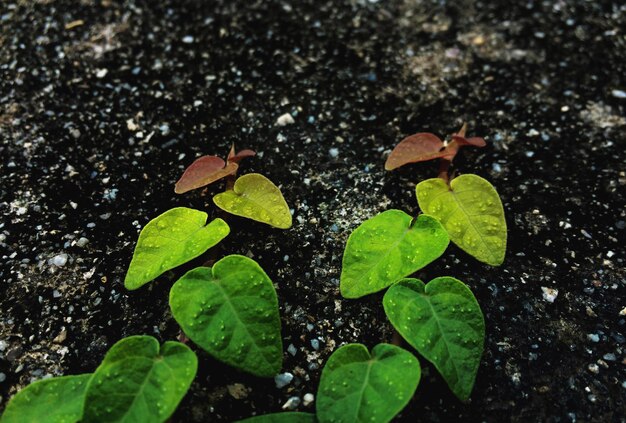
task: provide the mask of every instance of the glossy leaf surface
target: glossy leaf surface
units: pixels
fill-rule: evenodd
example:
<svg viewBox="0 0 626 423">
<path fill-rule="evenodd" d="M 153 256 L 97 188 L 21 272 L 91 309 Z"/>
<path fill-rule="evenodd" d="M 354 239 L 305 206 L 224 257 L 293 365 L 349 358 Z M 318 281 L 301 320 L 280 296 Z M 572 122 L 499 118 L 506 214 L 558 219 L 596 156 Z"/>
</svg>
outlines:
<svg viewBox="0 0 626 423">
<path fill-rule="evenodd" d="M 314 423 L 317 421 L 314 414 L 309 413 L 295 412 L 285 412 L 281 413 L 276 413 L 252 417 L 239 421 L 239 423 Z"/>
<path fill-rule="evenodd" d="M 148 336 L 131 336 L 116 343 L 109 351 L 89 382 L 85 396 L 83 423 L 117 422 L 140 422 L 144 423 L 163 422 L 171 416 L 189 388 L 197 370 L 197 357 L 186 345 L 176 342 L 165 342 L 161 347 L 155 338 Z"/>
<path fill-rule="evenodd" d="M 180 207 L 169 210 L 149 222 L 141 231 L 124 283 L 125 287 L 130 290 L 137 289 L 167 271 L 187 262 L 200 255 L 223 239 L 229 233 L 230 229 L 224 221 L 218 218 L 206 225 L 207 213 L 188 208 Z"/>
<path fill-rule="evenodd" d="M 459 280 L 449 277 L 438 277 L 426 285 L 422 281 L 415 279 L 405 279 L 392 286 L 385 294 L 383 304 L 387 316 L 394 327 L 410 345 L 435 366 L 456 396 L 463 401 L 468 399 L 472 390 L 484 347 L 485 327 L 483 315 L 478 303 L 469 288 Z"/>
<path fill-rule="evenodd" d="M 387 344 L 380 344 L 373 348 L 371 356 L 365 346 L 358 344 L 348 344 L 338 349 L 332 354 L 322 372 L 317 398 L 317 418 L 320 423 L 388 422 L 406 406 L 417 388 L 421 373 L 419 362 L 411 353 L 399 347 Z"/>
<path fill-rule="evenodd" d="M 340 286 L 341 294 L 347 298 L 356 298 L 379 291 L 422 268 L 436 259 L 445 251 L 449 242 L 448 234 L 438 221 L 431 216 L 421 215 L 413 222 L 413 218 L 404 212 L 397 210 L 387 210 L 364 222 L 350 235 L 344 252 Z"/>
<path fill-rule="evenodd" d="M 216 358 L 232 366 L 261 377 L 271 377 L 279 371 L 282 365 L 282 344 L 277 296 L 272 282 L 259 265 L 255 261 L 244 256 L 230 255 L 218 261 L 212 268 L 199 267 L 188 272 L 173 285 L 170 294 L 170 306 L 174 317 L 185 333 L 191 340 Z"/>
<path fill-rule="evenodd" d="M 197 159 L 186 169 L 181 177 L 175 184 L 175 192 L 179 194 L 208 185 L 224 177 L 237 172 L 238 167 L 237 160 L 231 161 L 227 164 L 220 157 L 207 155 Z"/>
<path fill-rule="evenodd" d="M 240 177 L 236 181 L 232 190 L 217 194 L 213 198 L 214 203 L 220 208 L 232 214 L 268 224 L 277 228 L 286 229 L 292 226 L 292 218 L 287 204 L 283 197 L 279 188 L 263 175 L 252 173 Z"/>
<path fill-rule="evenodd" d="M 449 186 L 440 178 L 428 179 L 418 184 L 416 188 L 417 200 L 422 211 L 437 218 L 447 230 L 451 240 L 462 249 L 482 262 L 495 266 L 502 264 L 506 253 L 507 230 L 502 203 L 494 187 L 486 180 L 476 175 L 467 174 L 459 176 L 451 181 Z"/>
<path fill-rule="evenodd" d="M 58 377 L 36 381 L 20 391 L 10 400 L 0 419 L 0 423 L 46 422 L 51 423 L 74 423 L 81 420 L 85 389 L 92 374 Z"/>
</svg>

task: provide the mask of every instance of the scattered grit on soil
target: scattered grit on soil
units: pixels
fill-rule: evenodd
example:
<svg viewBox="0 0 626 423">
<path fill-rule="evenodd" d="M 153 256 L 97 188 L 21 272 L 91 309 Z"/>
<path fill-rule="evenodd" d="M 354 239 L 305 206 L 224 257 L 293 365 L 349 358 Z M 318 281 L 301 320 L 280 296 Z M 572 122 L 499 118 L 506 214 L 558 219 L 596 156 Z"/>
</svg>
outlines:
<svg viewBox="0 0 626 423">
<path fill-rule="evenodd" d="M 245 254 L 257 260 L 275 282 L 279 296 L 285 350 L 283 371 L 295 375 L 290 384 L 278 389 L 274 381 L 255 378 L 218 363 L 196 347 L 201 368 L 172 422 L 224 422 L 280 410 L 287 403 L 302 411 L 315 411 L 309 393 L 315 394 L 324 362 L 341 343 L 362 342 L 370 348 L 393 335 L 381 306 L 382 293 L 357 300 L 343 300 L 338 291 L 342 252 L 349 233 L 365 219 L 391 207 L 418 214 L 413 184 L 436 174 L 436 164 L 415 164 L 389 174 L 382 169 L 387 153 L 402 137 L 420 130 L 449 135 L 467 120 L 470 134 L 486 137 L 488 148 L 463 151 L 456 164 L 457 173 L 475 173 L 492 181 L 502 197 L 509 227 L 507 261 L 498 269 L 482 265 L 451 244 L 444 256 L 417 274 L 426 281 L 443 274 L 457 277 L 471 286 L 487 318 L 486 348 L 470 403 L 458 403 L 431 366 L 421 359 L 424 375 L 416 395 L 396 421 L 595 421 L 626 422 L 626 279 L 624 249 L 626 238 L 626 65 L 626 7 L 600 1 L 457 2 L 401 0 L 204 1 L 6 0 L 0 6 L 0 213 L 0 413 L 13 394 L 36 378 L 93 371 L 110 345 L 127 335 L 150 334 L 162 340 L 174 340 L 180 332 L 166 305 L 170 285 L 183 271 L 201 263 L 200 259 L 133 293 L 121 285 L 139 231 L 150 219 L 174 206 L 190 206 L 216 214 L 210 198 L 220 187 L 177 196 L 172 187 L 186 165 L 202 154 L 225 154 L 231 143 L 260 152 L 242 165 L 242 172 L 261 172 L 280 185 L 294 215 L 294 228 L 284 231 L 231 217 L 232 234 L 219 246 L 218 255 Z M 295 122 L 281 127 L 276 120 L 288 112 Z"/>
</svg>

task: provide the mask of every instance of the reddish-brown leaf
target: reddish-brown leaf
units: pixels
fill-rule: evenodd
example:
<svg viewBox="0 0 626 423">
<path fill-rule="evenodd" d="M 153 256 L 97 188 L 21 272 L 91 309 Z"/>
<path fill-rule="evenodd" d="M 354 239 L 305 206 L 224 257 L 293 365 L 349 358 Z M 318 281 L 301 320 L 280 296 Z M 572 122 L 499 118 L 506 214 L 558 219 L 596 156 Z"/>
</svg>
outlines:
<svg viewBox="0 0 626 423">
<path fill-rule="evenodd" d="M 223 159 L 216 156 L 202 156 L 194 161 L 185 171 L 181 177 L 177 182 L 175 186 L 175 193 L 181 194 L 191 190 L 205 186 L 237 171 L 238 167 L 237 162 L 230 162 L 226 164 Z"/>
<path fill-rule="evenodd" d="M 479 137 L 473 137 L 467 138 L 460 136 L 456 135 L 452 135 L 452 140 L 457 142 L 458 145 L 461 146 L 469 145 L 477 147 L 483 147 L 487 144 L 486 143 L 484 139 Z"/>
<path fill-rule="evenodd" d="M 229 153 L 228 162 L 233 162 L 238 163 L 244 158 L 248 157 L 252 157 L 256 155 L 255 151 L 249 149 L 246 149 L 242 150 L 236 154 L 232 155 Z M 231 150 L 231 153 L 235 151 Z"/>
<path fill-rule="evenodd" d="M 389 156 L 385 164 L 385 170 L 392 170 L 409 163 L 419 162 L 442 157 L 443 142 L 435 135 L 431 133 L 417 133 L 402 140 L 394 149 Z"/>
</svg>

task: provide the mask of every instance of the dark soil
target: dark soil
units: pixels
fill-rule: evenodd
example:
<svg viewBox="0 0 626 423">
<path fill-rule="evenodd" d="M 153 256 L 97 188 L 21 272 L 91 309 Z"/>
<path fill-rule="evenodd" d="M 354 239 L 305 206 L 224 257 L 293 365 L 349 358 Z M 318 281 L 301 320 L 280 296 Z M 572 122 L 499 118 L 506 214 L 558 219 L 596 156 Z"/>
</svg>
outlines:
<svg viewBox="0 0 626 423">
<path fill-rule="evenodd" d="M 396 421 L 572 421 L 626 422 L 626 279 L 624 248 L 626 237 L 626 65 L 626 6 L 602 1 L 498 2 L 387 0 L 220 1 L 6 0 L 0 6 L 0 211 L 0 413 L 13 393 L 43 376 L 92 372 L 110 346 L 126 335 L 151 334 L 162 340 L 174 340 L 180 332 L 169 311 L 166 297 L 173 280 L 202 259 L 131 293 L 121 285 L 140 229 L 155 216 L 177 205 L 217 212 L 210 199 L 220 186 L 179 196 L 172 189 L 185 166 L 201 154 L 225 154 L 232 143 L 261 153 L 242 164 L 242 172 L 261 172 L 280 185 L 294 213 L 294 228 L 284 231 L 231 217 L 232 234 L 218 247 L 217 255 L 246 254 L 258 261 L 278 286 L 285 350 L 284 370 L 296 376 L 284 389 L 216 362 L 199 349 L 200 369 L 192 388 L 177 410 L 172 422 L 221 422 L 280 410 L 290 397 L 316 393 L 323 362 L 342 343 L 361 342 L 370 347 L 393 336 L 381 305 L 382 293 L 359 300 L 343 300 L 338 291 L 342 252 L 349 233 L 364 220 L 385 209 L 398 208 L 417 214 L 414 183 L 437 174 L 436 163 L 415 164 L 389 174 L 382 169 L 387 153 L 402 137 L 415 132 L 453 133 L 467 120 L 470 135 L 485 136 L 487 148 L 464 150 L 455 162 L 457 173 L 475 173 L 492 181 L 502 197 L 509 227 L 508 258 L 500 268 L 484 266 L 451 244 L 444 256 L 418 273 L 425 280 L 451 274 L 470 285 L 487 317 L 486 349 L 470 403 L 457 401 L 431 366 L 422 360 L 425 373 L 416 395 Z M 275 122 L 283 113 L 291 113 L 296 123 L 281 127 Z M 559 290 L 553 302 L 546 300 L 543 287 Z M 315 403 L 297 408 L 313 412 Z"/>
</svg>

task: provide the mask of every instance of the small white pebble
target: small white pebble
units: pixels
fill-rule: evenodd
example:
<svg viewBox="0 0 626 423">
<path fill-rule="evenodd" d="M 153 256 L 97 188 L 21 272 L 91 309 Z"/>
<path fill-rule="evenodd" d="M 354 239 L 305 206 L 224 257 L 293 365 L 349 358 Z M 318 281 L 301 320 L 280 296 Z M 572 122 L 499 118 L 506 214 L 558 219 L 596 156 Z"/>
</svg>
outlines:
<svg viewBox="0 0 626 423">
<path fill-rule="evenodd" d="M 186 35 L 186 36 L 182 38 L 182 42 L 186 44 L 190 44 L 194 42 L 194 37 L 190 35 Z"/>
<path fill-rule="evenodd" d="M 282 407 L 282 409 L 287 409 L 292 410 L 297 408 L 301 401 L 299 397 L 295 396 L 291 396 L 287 401 Z"/>
<path fill-rule="evenodd" d="M 615 89 L 611 91 L 612 96 L 616 98 L 619 98 L 626 99 L 626 92 L 621 90 Z"/>
<path fill-rule="evenodd" d="M 96 73 L 96 77 L 99 78 L 103 78 L 107 75 L 108 71 L 108 69 L 104 68 L 100 69 L 98 69 Z"/>
<path fill-rule="evenodd" d="M 77 240 L 76 245 L 81 248 L 85 247 L 89 241 L 87 238 L 83 237 L 82 237 Z"/>
<path fill-rule="evenodd" d="M 277 118 L 276 124 L 279 126 L 284 126 L 289 125 L 295 123 L 295 121 L 290 113 L 286 113 Z"/>
<path fill-rule="evenodd" d="M 309 393 L 308 393 L 304 395 L 303 400 L 303 405 L 306 406 L 307 406 L 313 403 L 315 399 L 315 397 L 313 394 Z"/>
<path fill-rule="evenodd" d="M 556 289 L 545 287 L 541 287 L 543 294 L 543 299 L 548 302 L 553 303 L 557 297 L 558 295 L 558 290 Z"/>
<path fill-rule="evenodd" d="M 333 158 L 335 158 L 339 156 L 339 150 L 336 148 L 333 148 L 329 149 L 329 155 Z"/>
</svg>

